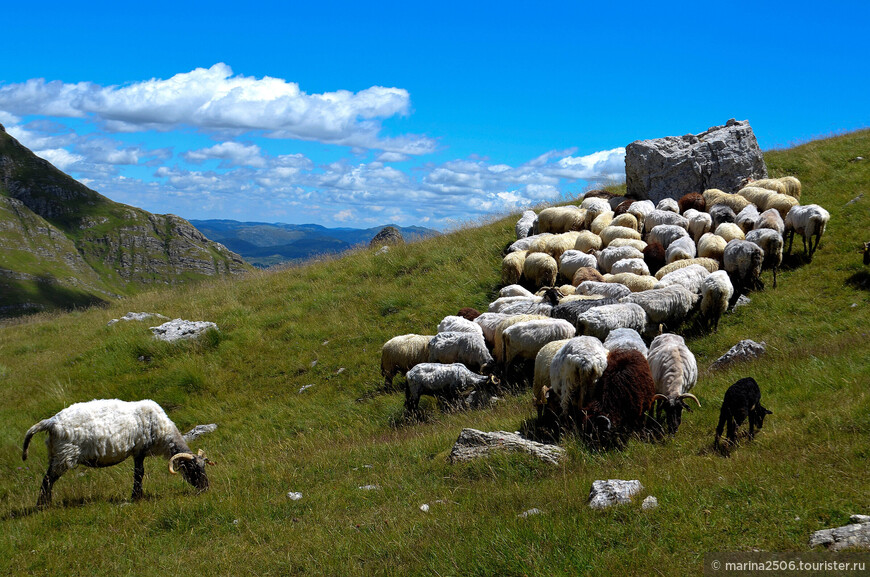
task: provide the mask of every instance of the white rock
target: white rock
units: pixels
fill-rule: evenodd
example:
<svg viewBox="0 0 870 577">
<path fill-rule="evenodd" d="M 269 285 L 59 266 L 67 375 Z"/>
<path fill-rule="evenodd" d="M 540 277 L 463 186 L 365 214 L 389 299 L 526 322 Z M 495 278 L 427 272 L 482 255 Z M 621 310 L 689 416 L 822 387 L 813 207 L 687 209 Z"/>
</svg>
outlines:
<svg viewBox="0 0 870 577">
<path fill-rule="evenodd" d="M 139 313 L 129 312 L 119 319 L 113 319 L 108 322 L 106 326 L 110 326 L 120 321 L 143 321 L 151 318 L 164 319 L 169 319 L 165 316 L 157 313 L 149 313 L 143 312 Z"/>
<path fill-rule="evenodd" d="M 292 491 L 287 493 L 287 497 L 292 500 L 295 501 L 301 500 L 303 496 L 301 492 L 294 492 Z"/>
<path fill-rule="evenodd" d="M 527 518 L 531 516 L 539 515 L 543 513 L 544 512 L 537 508 L 532 508 L 518 515 L 517 516 L 517 517 L 522 518 Z"/>
<path fill-rule="evenodd" d="M 156 327 L 149 327 L 156 339 L 171 342 L 187 339 L 196 339 L 209 329 L 219 330 L 215 323 L 206 321 L 189 321 L 178 318 Z"/>
<path fill-rule="evenodd" d="M 374 490 L 378 490 L 381 488 L 377 485 L 373 485 L 369 485 L 359 486 L 358 488 L 361 490 L 365 490 L 369 491 Z"/>
<path fill-rule="evenodd" d="M 183 436 L 184 440 L 189 443 L 197 438 L 202 435 L 213 432 L 218 428 L 217 424 L 213 424 L 199 425 L 196 426 L 185 434 Z"/>
<path fill-rule="evenodd" d="M 616 504 L 630 503 L 632 497 L 644 489 L 639 480 L 622 480 L 612 479 L 610 480 L 598 480 L 594 481 L 590 492 L 589 501 L 589 506 L 594 509 L 603 509 Z"/>
<path fill-rule="evenodd" d="M 423 504 L 419 507 L 421 511 L 425 512 L 429 512 L 430 508 L 428 504 Z"/>
<path fill-rule="evenodd" d="M 649 510 L 654 509 L 658 507 L 658 502 L 656 497 L 649 495 L 642 503 L 642 510 Z"/>
<path fill-rule="evenodd" d="M 865 515 L 855 514 L 850 517 L 850 522 L 854 524 L 870 524 L 870 515 Z"/>
<path fill-rule="evenodd" d="M 302 386 L 298 391 L 299 395 L 300 394 L 306 390 L 314 386 L 314 384 L 309 384 Z"/>
</svg>

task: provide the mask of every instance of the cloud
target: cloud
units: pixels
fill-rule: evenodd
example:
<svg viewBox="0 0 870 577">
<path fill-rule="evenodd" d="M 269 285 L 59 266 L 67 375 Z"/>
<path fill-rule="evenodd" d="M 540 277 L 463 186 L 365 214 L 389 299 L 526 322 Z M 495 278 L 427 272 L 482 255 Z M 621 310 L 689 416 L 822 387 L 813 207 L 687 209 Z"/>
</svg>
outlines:
<svg viewBox="0 0 870 577">
<path fill-rule="evenodd" d="M 64 149 L 56 148 L 54 149 L 47 149 L 35 151 L 36 155 L 46 160 L 59 169 L 63 171 L 67 171 L 74 165 L 84 160 L 85 157 L 71 153 Z"/>
<path fill-rule="evenodd" d="M 183 157 L 189 162 L 200 164 L 206 160 L 215 159 L 221 160 L 220 168 L 229 168 L 238 166 L 265 167 L 267 162 L 261 155 L 261 149 L 255 145 L 245 145 L 234 142 L 223 142 L 212 147 L 184 153 Z"/>
<path fill-rule="evenodd" d="M 262 132 L 269 137 L 307 140 L 414 155 L 424 154 L 435 150 L 435 140 L 416 135 L 383 138 L 379 136 L 382 119 L 407 115 L 410 110 L 410 94 L 402 88 L 375 86 L 356 92 L 345 90 L 312 94 L 304 93 L 296 83 L 270 77 L 257 78 L 234 74 L 229 65 L 218 63 L 209 68 L 199 68 L 164 79 L 153 79 L 122 86 L 102 86 L 88 82 L 72 84 L 36 79 L 0 87 L 0 107 L 8 114 L 97 119 L 110 132 L 133 132 L 147 130 L 167 131 L 183 126 L 190 126 L 208 131 Z"/>
<path fill-rule="evenodd" d="M 565 178 L 592 180 L 619 180 L 624 177 L 625 163 L 625 148 L 621 147 L 609 150 L 596 152 L 582 157 L 576 157 L 568 156 L 560 159 L 551 170 L 552 174 Z"/>
<path fill-rule="evenodd" d="M 353 211 L 349 209 L 348 209 L 335 213 L 333 217 L 335 221 L 341 222 L 345 222 L 351 220 L 355 218 Z"/>
</svg>

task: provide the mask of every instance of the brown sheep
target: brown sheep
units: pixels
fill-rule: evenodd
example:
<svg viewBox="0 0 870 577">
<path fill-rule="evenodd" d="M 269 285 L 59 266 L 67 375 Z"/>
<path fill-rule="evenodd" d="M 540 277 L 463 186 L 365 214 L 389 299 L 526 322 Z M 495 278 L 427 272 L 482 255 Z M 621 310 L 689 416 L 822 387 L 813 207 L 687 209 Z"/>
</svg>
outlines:
<svg viewBox="0 0 870 577">
<path fill-rule="evenodd" d="M 695 209 L 701 212 L 706 212 L 706 202 L 702 194 L 698 193 L 689 193 L 679 198 L 678 203 L 680 214 L 684 214 L 686 210 Z"/>
</svg>

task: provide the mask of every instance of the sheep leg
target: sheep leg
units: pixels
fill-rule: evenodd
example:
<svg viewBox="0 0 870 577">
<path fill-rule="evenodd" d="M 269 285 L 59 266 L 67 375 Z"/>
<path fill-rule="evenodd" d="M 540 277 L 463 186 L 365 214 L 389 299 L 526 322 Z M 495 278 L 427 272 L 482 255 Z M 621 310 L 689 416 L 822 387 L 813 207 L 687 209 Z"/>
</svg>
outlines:
<svg viewBox="0 0 870 577">
<path fill-rule="evenodd" d="M 134 480 L 133 489 L 131 497 L 131 500 L 137 500 L 143 497 L 142 483 L 144 475 L 144 454 L 134 455 Z"/>
<path fill-rule="evenodd" d="M 736 433 L 737 425 L 736 421 L 733 416 L 729 416 L 727 424 L 727 434 L 729 441 L 732 445 L 736 445 Z"/>
<path fill-rule="evenodd" d="M 773 269 L 773 281 L 774 279 L 773 287 L 776 288 L 777 286 L 777 274 L 778 266 L 775 266 Z"/>
<path fill-rule="evenodd" d="M 43 507 L 51 504 L 52 498 L 52 491 L 53 485 L 68 469 L 65 464 L 50 462 L 48 469 L 43 479 L 40 494 L 37 503 L 37 507 Z"/>
</svg>

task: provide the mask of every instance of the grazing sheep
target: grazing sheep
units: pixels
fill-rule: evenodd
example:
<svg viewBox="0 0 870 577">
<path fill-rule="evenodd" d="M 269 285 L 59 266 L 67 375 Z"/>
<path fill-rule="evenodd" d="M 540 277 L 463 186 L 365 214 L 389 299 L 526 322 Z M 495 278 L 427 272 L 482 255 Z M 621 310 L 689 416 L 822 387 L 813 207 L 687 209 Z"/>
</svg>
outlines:
<svg viewBox="0 0 870 577">
<path fill-rule="evenodd" d="M 781 235 L 784 235 L 785 229 L 784 221 L 778 210 L 774 209 L 768 209 L 760 214 L 754 226 L 754 229 L 773 229 Z"/>
<path fill-rule="evenodd" d="M 729 387 L 724 396 L 714 442 L 715 446 L 719 446 L 721 436 L 727 422 L 727 437 L 731 445 L 736 444 L 736 431 L 746 418 L 749 417 L 749 438 L 753 440 L 756 428 L 761 430 L 766 416 L 773 413 L 760 404 L 761 394 L 760 389 L 756 381 L 750 376 L 739 380 Z"/>
<path fill-rule="evenodd" d="M 450 332 L 468 332 L 477 334 L 483 336 L 482 328 L 471 320 L 458 316 L 451 315 L 446 317 L 438 324 L 437 333 Z"/>
<path fill-rule="evenodd" d="M 535 357 L 533 381 L 533 397 L 539 420 L 542 416 L 543 410 L 547 403 L 546 395 L 549 390 L 551 385 L 550 376 L 550 369 L 553 357 L 563 345 L 567 343 L 570 339 L 550 341 L 542 347 Z"/>
<path fill-rule="evenodd" d="M 630 273 L 638 275 L 649 275 L 650 272 L 646 264 L 642 258 L 621 259 L 612 265 L 610 274 L 614 275 L 622 273 Z"/>
<path fill-rule="evenodd" d="M 764 258 L 764 252 L 757 244 L 743 240 L 732 240 L 727 244 L 723 255 L 724 269 L 728 274 L 735 289 L 733 299 L 737 299 L 741 295 L 749 291 L 763 289 L 764 285 L 760 278 L 762 265 Z"/>
<path fill-rule="evenodd" d="M 753 204 L 749 204 L 737 214 L 735 222 L 741 229 L 745 233 L 755 228 L 755 225 L 760 215 L 757 207 Z"/>
<path fill-rule="evenodd" d="M 639 229 L 637 217 L 631 214 L 625 213 L 616 213 L 611 223 L 611 226 L 615 226 L 629 228 L 635 231 L 639 232 Z"/>
<path fill-rule="evenodd" d="M 728 242 L 732 240 L 744 240 L 745 235 L 740 227 L 735 223 L 721 223 L 715 230 L 714 234 L 723 238 Z"/>
<path fill-rule="evenodd" d="M 544 315 L 530 314 L 515 314 L 508 315 L 497 324 L 493 332 L 492 343 L 492 350 L 494 358 L 498 364 L 502 362 L 501 354 L 503 351 L 503 331 L 509 327 L 520 322 L 532 320 L 548 319 L 549 317 Z"/>
<path fill-rule="evenodd" d="M 697 243 L 701 236 L 713 230 L 712 225 L 712 218 L 709 213 L 696 211 L 693 209 L 689 209 L 684 214 L 688 221 L 688 231 L 691 238 Z"/>
<path fill-rule="evenodd" d="M 579 233 L 575 241 L 574 249 L 582 252 L 589 253 L 592 251 L 600 250 L 602 246 L 602 241 L 599 235 L 595 234 L 588 230 L 584 230 Z"/>
<path fill-rule="evenodd" d="M 583 282 L 588 280 L 600 282 L 603 282 L 603 278 L 601 274 L 596 268 L 590 267 L 580 267 L 575 273 L 572 279 L 572 285 L 577 286 Z"/>
<path fill-rule="evenodd" d="M 640 275 L 627 272 L 622 272 L 615 274 L 603 275 L 604 282 L 624 285 L 633 293 L 641 292 L 652 289 L 658 281 L 655 277 L 648 275 Z"/>
<path fill-rule="evenodd" d="M 601 272 L 606 273 L 610 273 L 613 264 L 621 260 L 631 258 L 643 258 L 643 253 L 632 247 L 628 246 L 620 247 L 609 247 L 599 252 L 597 256 L 598 267 Z"/>
<path fill-rule="evenodd" d="M 654 287 L 657 289 L 677 284 L 682 286 L 691 292 L 700 294 L 702 282 L 710 273 L 708 269 L 699 264 L 693 264 L 665 273 Z M 680 261 L 672 264 L 678 264 L 691 261 Z"/>
<path fill-rule="evenodd" d="M 646 329 L 648 320 L 645 311 L 635 303 L 619 303 L 594 307 L 577 316 L 577 333 L 596 337 L 601 340 L 605 339 L 611 331 L 620 328 L 631 328 L 640 333 Z"/>
<path fill-rule="evenodd" d="M 500 297 L 488 305 L 488 312 L 502 312 L 505 307 L 517 302 L 525 302 L 530 304 L 542 302 L 542 298 L 532 294 L 529 296 L 510 296 Z"/>
<path fill-rule="evenodd" d="M 809 254 L 810 261 L 825 230 L 826 225 L 830 217 L 829 213 L 819 205 L 812 204 L 804 206 L 797 206 L 790 209 L 785 218 L 785 240 L 788 244 L 787 254 L 791 254 L 793 240 L 795 233 L 800 234 L 803 238 L 805 254 Z M 812 242 L 815 236 L 815 243 Z"/>
<path fill-rule="evenodd" d="M 531 314 L 549 317 L 552 309 L 553 304 L 546 302 L 534 302 L 528 301 L 526 302 L 518 301 L 509 304 L 500 309 L 499 312 L 510 315 L 525 314 Z"/>
<path fill-rule="evenodd" d="M 385 388 L 391 388 L 393 379 L 397 373 L 405 374 L 417 364 L 428 361 L 429 357 L 429 344 L 434 335 L 407 334 L 391 338 L 383 346 L 381 352 L 381 373 L 384 378 Z"/>
<path fill-rule="evenodd" d="M 488 391 L 490 387 L 498 385 L 498 379 L 494 376 L 476 374 L 460 363 L 441 364 L 437 363 L 423 363 L 414 367 L 407 375 L 407 382 L 405 407 L 408 412 L 414 412 L 418 410 L 420 395 L 430 395 L 448 402 L 452 402 L 464 396 L 472 390 L 479 391 Z"/>
<path fill-rule="evenodd" d="M 584 228 L 591 229 L 591 224 L 596 217 L 603 213 L 612 212 L 609 203 L 606 199 L 597 197 L 589 197 L 587 193 L 580 205 L 582 208 L 586 210 L 586 218 Z"/>
<path fill-rule="evenodd" d="M 659 242 L 652 241 L 642 250 L 644 261 L 647 265 L 651 275 L 655 275 L 666 263 L 666 252 L 664 247 Z"/>
<path fill-rule="evenodd" d="M 631 246 L 642 252 L 647 247 L 647 243 L 642 240 L 633 239 L 617 238 L 612 241 L 608 246 L 611 247 Z"/>
<path fill-rule="evenodd" d="M 612 223 L 600 232 L 600 236 L 602 240 L 602 246 L 607 247 L 612 242 L 618 238 L 641 240 L 641 236 L 639 232 L 632 228 L 621 226 L 614 226 Z M 632 217 L 631 215 L 622 215 Z"/>
<path fill-rule="evenodd" d="M 687 230 L 688 224 L 688 220 L 678 213 L 670 211 L 655 210 L 646 215 L 644 222 L 644 231 L 648 234 L 655 226 L 666 225 L 677 226 Z"/>
<path fill-rule="evenodd" d="M 717 189 L 709 189 L 704 191 L 703 196 L 709 212 L 713 215 L 713 207 L 719 205 L 724 205 L 731 209 L 735 214 L 743 209 L 750 202 L 743 197 L 736 194 L 730 194 Z"/>
<path fill-rule="evenodd" d="M 679 212 L 685 216 L 686 210 L 693 209 L 702 212 L 706 212 L 706 203 L 702 194 L 698 193 L 688 193 L 680 198 L 678 201 Z"/>
<path fill-rule="evenodd" d="M 644 230 L 646 216 L 655 210 L 655 205 L 649 200 L 635 201 L 629 206 L 627 212 L 637 218 L 638 224 L 638 230 L 640 231 Z"/>
<path fill-rule="evenodd" d="M 780 194 L 788 194 L 786 185 L 779 179 L 775 179 L 767 178 L 769 179 L 751 180 L 747 181 L 747 186 L 758 187 L 774 191 Z"/>
<path fill-rule="evenodd" d="M 597 398 L 596 382 L 606 368 L 608 352 L 599 339 L 589 336 L 579 336 L 571 339 L 558 350 L 553 357 L 550 368 L 550 393 L 558 403 L 562 415 L 569 415 L 571 406 L 579 408 L 585 405 L 588 399 Z"/>
<path fill-rule="evenodd" d="M 580 230 L 583 228 L 586 216 L 586 211 L 577 206 L 571 205 L 565 206 L 544 208 L 537 217 L 538 221 L 538 228 L 539 232 L 562 233 L 573 230 Z"/>
<path fill-rule="evenodd" d="M 703 280 L 701 290 L 701 300 L 699 321 L 703 327 L 709 330 L 717 331 L 720 318 L 727 309 L 734 292 L 733 284 L 725 271 L 717 271 L 712 273 Z"/>
<path fill-rule="evenodd" d="M 684 399 L 692 399 L 700 406 L 698 399 L 688 392 L 695 386 L 698 376 L 697 364 L 694 356 L 686 345 L 683 337 L 675 334 L 665 333 L 658 336 L 652 341 L 647 358 L 656 386 L 656 401 L 657 399 L 656 418 L 660 422 L 662 411 L 666 416 L 667 426 L 670 434 L 675 435 L 681 423 L 683 409 L 690 410 Z"/>
<path fill-rule="evenodd" d="M 633 303 L 639 305 L 647 315 L 648 322 L 654 325 L 662 325 L 671 330 L 675 329 L 688 318 L 699 302 L 701 297 L 697 294 L 690 291 L 681 285 L 675 284 L 664 288 L 649 290 L 638 293 L 633 293 L 621 299 L 620 303 Z"/>
<path fill-rule="evenodd" d="M 607 359 L 607 366 L 599 378 L 596 385 L 599 396 L 583 407 L 583 421 L 581 427 L 583 431 L 596 437 L 608 441 L 622 442 L 627 435 L 644 430 L 646 425 L 646 414 L 651 411 L 656 393 L 656 387 L 646 358 L 637 350 L 610 350 Z"/>
<path fill-rule="evenodd" d="M 461 363 L 477 372 L 490 372 L 493 367 L 494 361 L 487 348 L 483 335 L 469 332 L 445 332 L 434 335 L 429 344 L 429 362 L 446 364 Z"/>
<path fill-rule="evenodd" d="M 110 399 L 78 403 L 71 405 L 49 418 L 36 423 L 26 433 L 22 450 L 22 459 L 26 461 L 29 443 L 35 433 L 47 431 L 48 469 L 43 479 L 37 507 L 51 504 L 53 485 L 65 472 L 80 465 L 91 467 L 104 467 L 116 465 L 132 456 L 134 461 L 134 481 L 131 499 L 136 500 L 143 496 L 144 460 L 146 456 L 162 456 L 169 459 L 169 471 L 175 475 L 177 466 L 186 481 L 201 492 L 210 488 L 204 465 L 210 462 L 201 453 L 194 455 L 175 425 L 157 403 L 151 400 L 132 402 Z"/>
<path fill-rule="evenodd" d="M 791 208 L 799 206 L 799 201 L 795 198 L 788 195 L 775 195 L 766 206 L 766 209 L 774 209 L 778 211 L 783 218 L 785 217 Z"/>
<path fill-rule="evenodd" d="M 580 233 L 579 231 L 570 231 L 564 233 L 556 234 L 536 242 L 530 249 L 530 253 L 537 252 L 542 252 L 548 254 L 558 261 L 562 254 L 567 250 L 574 249 L 576 240 Z"/>
<path fill-rule="evenodd" d="M 634 350 L 641 353 L 645 358 L 648 353 L 648 348 L 638 332 L 632 329 L 626 328 L 619 328 L 610 332 L 603 344 L 608 351 L 623 350 Z"/>
<path fill-rule="evenodd" d="M 670 243 L 666 251 L 666 262 L 669 264 L 679 260 L 685 260 L 695 258 L 696 254 L 696 245 L 692 238 L 688 236 L 684 236 L 677 239 Z"/>
<path fill-rule="evenodd" d="M 544 238 L 552 236 L 552 233 L 541 233 L 532 235 L 519 239 L 511 244 L 505 252 L 508 253 L 522 251 L 528 251 L 532 246 L 534 244 Z"/>
<path fill-rule="evenodd" d="M 697 253 L 699 257 L 712 259 L 721 263 L 722 261 L 724 250 L 728 242 L 722 237 L 712 233 L 705 233 L 699 240 Z"/>
<path fill-rule="evenodd" d="M 679 206 L 678 201 L 672 198 L 662 198 L 656 206 L 656 210 L 673 212 L 678 214 L 682 213 Z"/>
<path fill-rule="evenodd" d="M 559 262 L 559 272 L 561 276 L 569 280 L 573 279 L 578 269 L 585 267 L 595 268 L 597 265 L 597 260 L 595 256 L 576 250 L 568 250 L 563 253 Z"/>
<path fill-rule="evenodd" d="M 785 195 L 786 194 L 800 200 L 801 194 L 801 183 L 796 177 L 792 176 L 787 176 L 779 179 L 778 180 L 785 185 L 786 189 Z"/>
<path fill-rule="evenodd" d="M 510 380 L 514 374 L 514 367 L 517 362 L 524 361 L 533 361 L 541 348 L 549 342 L 569 339 L 575 336 L 577 329 L 568 321 L 561 319 L 548 318 L 517 323 L 505 329 L 502 334 L 502 344 L 503 348 L 501 358 L 504 366 L 502 374 Z"/>
<path fill-rule="evenodd" d="M 510 316 L 504 313 L 484 312 L 473 321 L 481 327 L 487 346 L 492 349 L 495 333 L 499 324 Z M 428 361 L 428 350 L 425 357 Z"/>
<path fill-rule="evenodd" d="M 523 273 L 525 260 L 528 254 L 527 250 L 509 252 L 502 260 L 501 275 L 502 284 L 511 285 L 517 284 L 521 281 Z"/>
<path fill-rule="evenodd" d="M 535 212 L 531 210 L 525 210 L 522 214 L 515 226 L 515 231 L 517 240 L 523 239 L 529 236 L 534 228 L 538 218 Z"/>
<path fill-rule="evenodd" d="M 580 315 L 595 307 L 619 303 L 617 298 L 601 297 L 597 295 L 594 297 L 581 297 L 576 300 L 566 300 L 554 307 L 551 314 L 553 318 L 564 319 L 571 323 L 576 329 L 580 329 L 579 319 Z"/>
<path fill-rule="evenodd" d="M 499 297 L 506 297 L 519 296 L 529 298 L 535 296 L 532 292 L 522 286 L 518 284 L 511 284 L 500 289 L 499 293 Z"/>
<path fill-rule="evenodd" d="M 627 296 L 632 291 L 623 285 L 612 283 L 589 281 L 585 281 L 577 286 L 575 294 L 584 295 L 599 295 L 612 298 L 621 298 Z"/>
<path fill-rule="evenodd" d="M 748 186 L 739 190 L 737 194 L 745 198 L 751 203 L 755 205 L 762 211 L 770 208 L 769 204 L 778 194 L 776 191 L 764 188 L 753 186 Z"/>
<path fill-rule="evenodd" d="M 714 259 L 702 257 L 696 257 L 696 258 L 680 260 L 676 261 L 665 266 L 658 270 L 655 275 L 657 279 L 661 280 L 668 274 L 677 270 L 694 265 L 699 265 L 705 268 L 709 272 L 714 272 L 720 268 L 718 262 Z"/>
<path fill-rule="evenodd" d="M 662 224 L 654 227 L 647 233 L 647 243 L 659 243 L 666 251 L 670 244 L 680 238 L 688 238 L 689 234 L 687 228 L 675 225 Z"/>
<path fill-rule="evenodd" d="M 605 228 L 610 225 L 614 217 L 613 211 L 607 211 L 596 216 L 589 226 L 590 231 L 600 236 L 601 231 Z"/>
<path fill-rule="evenodd" d="M 536 252 L 528 254 L 525 260 L 523 268 L 523 276 L 530 285 L 536 288 L 555 286 L 558 273 L 558 265 L 556 259 L 546 253 Z"/>
<path fill-rule="evenodd" d="M 773 271 L 774 288 L 777 288 L 777 275 L 778 269 L 782 262 L 784 241 L 781 235 L 773 229 L 757 229 L 747 233 L 745 241 L 756 243 L 763 250 L 764 258 L 762 264 L 762 270 L 769 269 Z"/>
<path fill-rule="evenodd" d="M 725 205 L 716 205 L 710 209 L 709 213 L 712 221 L 711 230 L 715 231 L 718 226 L 724 223 L 732 223 L 736 222 L 736 213 L 729 207 Z"/>
</svg>

